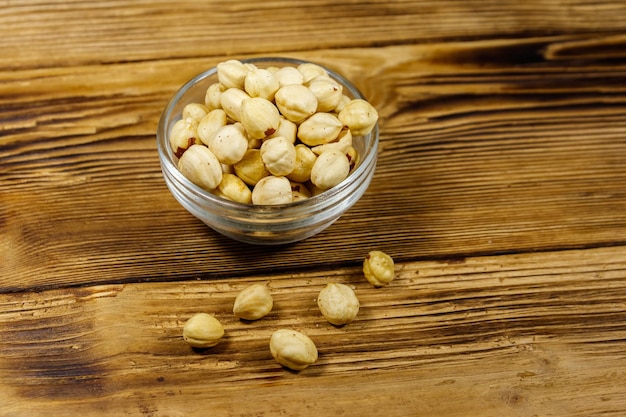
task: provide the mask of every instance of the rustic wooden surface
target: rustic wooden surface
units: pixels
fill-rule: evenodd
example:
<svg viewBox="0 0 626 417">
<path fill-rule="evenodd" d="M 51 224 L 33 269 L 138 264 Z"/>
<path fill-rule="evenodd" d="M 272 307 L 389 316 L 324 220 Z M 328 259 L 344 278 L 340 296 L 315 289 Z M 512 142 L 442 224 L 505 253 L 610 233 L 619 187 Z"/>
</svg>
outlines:
<svg viewBox="0 0 626 417">
<path fill-rule="evenodd" d="M 626 2 L 566 0 L 484 1 L 308 1 L 296 2 L 0 1 L 0 403 L 0 416 L 72 415 L 183 416 L 623 416 L 626 410 Z M 219 236 L 186 212 L 168 192 L 160 172 L 154 136 L 159 115 L 172 93 L 191 77 L 225 59 L 272 55 L 309 59 L 331 67 L 351 79 L 380 111 L 381 143 L 377 172 L 367 194 L 330 229 L 301 243 L 275 248 L 247 246 Z M 279 327 L 297 328 L 313 337 L 320 351 L 320 362 L 297 374 L 281 368 L 269 355 L 268 336 Z M 339 329 L 323 321 L 315 304 L 316 293 L 330 280 L 353 284 L 363 305 L 357 321 Z M 197 311 L 213 312 L 224 323 L 227 334 L 223 343 L 206 352 L 193 352 L 180 337 L 184 320 Z M 275 298 L 275 310 L 260 322 L 244 323 L 231 316 L 232 303 L 238 291 L 252 282 L 268 282 Z M 365 281 L 359 269 L 365 253 L 378 247 L 396 258 L 396 281 L 377 290 Z"/>
</svg>

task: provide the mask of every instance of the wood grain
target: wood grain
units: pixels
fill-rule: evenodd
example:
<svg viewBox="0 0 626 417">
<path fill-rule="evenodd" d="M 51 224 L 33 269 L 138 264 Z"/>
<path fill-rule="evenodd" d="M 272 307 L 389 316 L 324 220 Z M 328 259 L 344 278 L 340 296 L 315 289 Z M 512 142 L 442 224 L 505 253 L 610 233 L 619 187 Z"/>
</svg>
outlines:
<svg viewBox="0 0 626 417">
<path fill-rule="evenodd" d="M 55 415 L 170 417 L 179 416 L 439 416 L 443 417 L 622 416 L 626 407 L 626 32 L 626 2 L 581 0 L 299 1 L 65 1 L 0 1 L 0 399 L 0 417 Z M 302 242 L 281 247 L 255 247 L 233 242 L 213 232 L 185 211 L 168 192 L 161 174 L 155 144 L 156 125 L 168 100 L 185 81 L 225 59 L 277 55 L 306 59 L 328 66 L 351 80 L 380 111 L 381 139 L 378 166 L 370 189 L 350 211 L 323 233 Z M 320 362 L 298 374 L 282 369 L 269 355 L 268 338 L 279 327 L 293 327 L 310 335 L 320 348 Z M 362 304 L 357 322 L 336 328 L 323 320 L 314 302 L 318 292 L 330 280 L 353 285 Z M 213 312 L 226 325 L 227 337 L 218 347 L 207 351 L 192 351 L 180 337 L 184 320 L 197 311 Z M 275 299 L 275 310 L 260 322 L 246 323 L 234 319 L 231 306 L 238 291 L 252 282 L 268 282 Z M 397 280 L 385 288 L 374 289 L 362 278 L 361 263 L 368 250 L 383 249 L 396 259 Z"/>
<path fill-rule="evenodd" d="M 171 198 L 161 176 L 153 137 L 159 115 L 168 98 L 187 78 L 216 63 L 206 59 L 61 68 L 53 70 L 3 73 L 0 93 L 10 127 L 3 138 L 0 172 L 4 248 L 10 248 L 11 257 L 0 264 L 0 280 L 3 291 L 60 286 L 70 284 L 227 277 L 243 273 L 257 274 L 270 268 L 278 272 L 335 265 L 354 265 L 373 247 L 382 247 L 399 260 L 429 257 L 460 257 L 476 254 L 622 245 L 626 234 L 626 200 L 623 187 L 626 177 L 626 91 L 626 65 L 605 64 L 592 61 L 574 67 L 540 57 L 541 51 L 564 40 L 541 38 L 519 41 L 481 41 L 377 48 L 375 52 L 363 49 L 292 54 L 326 64 L 351 77 L 381 111 L 381 146 L 378 166 L 371 188 L 357 205 L 326 232 L 299 244 L 278 248 L 249 247 L 223 239 L 186 212 Z M 485 57 L 498 56 L 515 58 L 521 53 L 536 57 L 536 62 L 515 66 L 503 58 L 484 64 Z M 39 111 L 34 113 L 26 103 L 38 101 Z M 178 71 L 177 78 L 167 76 Z"/>
<path fill-rule="evenodd" d="M 107 285 L 39 292 L 37 298 L 21 293 L 0 295 L 0 394 L 17 400 L 0 404 L 0 415 L 23 416 L 38 415 L 50 408 L 96 416 L 104 410 L 109 415 L 201 415 L 209 410 L 212 415 L 303 415 L 297 410 L 308 409 L 307 413 L 360 416 L 384 402 L 386 416 L 420 415 L 466 416 L 469 408 L 475 416 L 501 415 L 520 416 L 543 415 L 619 415 L 626 405 L 626 393 L 617 381 L 624 381 L 626 322 L 626 252 L 623 247 L 589 250 L 471 258 L 452 263 L 428 261 L 406 263 L 398 267 L 396 280 L 386 287 L 377 289 L 370 286 L 356 267 L 328 272 L 278 275 L 217 281 Z M 269 355 L 268 340 L 273 331 L 282 327 L 300 329 L 316 341 L 320 354 L 319 362 L 298 374 L 284 371 Z M 356 322 L 337 328 L 325 322 L 314 303 L 318 291 L 331 280 L 354 286 L 362 306 Z M 180 337 L 184 320 L 197 311 L 213 312 L 226 326 L 225 340 L 212 350 L 193 352 Z M 236 292 L 253 282 L 269 282 L 276 306 L 267 318 L 251 323 L 239 322 L 231 313 Z M 400 381 L 403 392 L 396 391 Z"/>
<path fill-rule="evenodd" d="M 558 34 L 582 36 L 596 32 L 614 33 L 624 30 L 625 23 L 623 17 L 626 7 L 622 2 L 572 0 L 566 1 L 527 0 L 523 2 L 511 1 L 469 0 L 360 2 L 350 1 L 300 1 L 293 5 L 278 1 L 183 1 L 172 5 L 171 1 L 155 0 L 82 2 L 77 0 L 58 2 L 29 1 L 13 4 L 8 1 L 0 11 L 0 20 L 3 25 L 3 53 L 0 57 L 0 67 L 10 69 L 43 68 L 89 64 L 144 61 L 211 56 L 254 54 L 259 51 L 268 54 L 307 50 L 371 47 L 473 38 L 501 38 Z"/>
</svg>

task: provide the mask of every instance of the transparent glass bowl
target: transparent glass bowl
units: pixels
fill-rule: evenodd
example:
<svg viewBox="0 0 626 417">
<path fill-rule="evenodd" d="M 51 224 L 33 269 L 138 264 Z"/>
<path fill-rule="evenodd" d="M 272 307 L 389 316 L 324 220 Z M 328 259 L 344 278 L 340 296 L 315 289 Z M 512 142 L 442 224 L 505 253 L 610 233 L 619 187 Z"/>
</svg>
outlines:
<svg viewBox="0 0 626 417">
<path fill-rule="evenodd" d="M 214 67 L 190 80 L 173 96 L 161 116 L 158 127 L 156 138 L 161 167 L 166 184 L 176 200 L 194 216 L 216 231 L 235 240 L 251 244 L 268 245 L 286 244 L 306 239 L 326 229 L 357 202 L 368 188 L 375 170 L 379 140 L 378 123 L 370 134 L 353 138 L 353 144 L 360 156 L 358 163 L 344 181 L 332 188 L 310 198 L 283 205 L 255 205 L 238 203 L 221 198 L 197 186 L 187 179 L 177 168 L 178 159 L 169 145 L 169 133 L 173 125 L 180 118 L 184 106 L 192 102 L 203 103 L 207 88 L 217 81 L 217 69 Z M 308 61 L 285 58 L 255 58 L 240 61 L 247 63 L 251 63 L 260 68 L 271 66 L 297 66 Z M 339 74 L 327 69 L 330 76 L 343 85 L 345 94 L 354 98 L 363 98 L 357 88 Z"/>
</svg>

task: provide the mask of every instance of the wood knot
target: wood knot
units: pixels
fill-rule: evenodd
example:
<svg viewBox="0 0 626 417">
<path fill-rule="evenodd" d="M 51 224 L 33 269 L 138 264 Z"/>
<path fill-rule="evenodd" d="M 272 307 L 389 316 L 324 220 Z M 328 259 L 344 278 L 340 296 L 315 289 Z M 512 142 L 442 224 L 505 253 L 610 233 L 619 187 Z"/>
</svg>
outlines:
<svg viewBox="0 0 626 417">
<path fill-rule="evenodd" d="M 500 395 L 502 401 L 507 405 L 511 407 L 518 407 L 525 403 L 527 399 L 523 395 L 516 391 L 512 390 L 502 391 L 501 396 Z"/>
</svg>

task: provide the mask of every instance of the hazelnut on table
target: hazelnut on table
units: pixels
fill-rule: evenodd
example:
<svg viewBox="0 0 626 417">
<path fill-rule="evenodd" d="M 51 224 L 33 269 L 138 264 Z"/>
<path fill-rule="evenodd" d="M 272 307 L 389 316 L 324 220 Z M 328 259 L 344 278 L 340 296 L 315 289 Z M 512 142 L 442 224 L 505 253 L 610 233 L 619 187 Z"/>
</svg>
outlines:
<svg viewBox="0 0 626 417">
<path fill-rule="evenodd" d="M 353 321 L 356 317 L 358 313 L 360 305 L 359 301 L 353 289 L 347 285 L 339 283 L 328 283 L 320 292 L 317 299 L 317 303 L 321 313 L 332 325 L 344 325 Z"/>
<path fill-rule="evenodd" d="M 273 333 L 270 340 L 270 351 L 275 360 L 282 365 L 293 370 L 299 371 L 304 369 L 318 360 L 318 352 L 314 343 L 309 337 L 302 333 L 294 330 L 286 329 L 280 329 Z"/>
<path fill-rule="evenodd" d="M 207 348 L 217 345 L 221 340 L 224 335 L 224 329 L 222 324 L 212 315 L 205 313 L 197 313 L 187 320 L 183 328 L 183 338 L 190 346 L 198 348 Z"/>
<path fill-rule="evenodd" d="M 374 286 L 379 287 L 386 285 L 393 280 L 395 276 L 394 263 L 393 259 L 387 254 L 381 251 L 375 250 L 369 252 L 363 263 L 363 272 L 366 279 Z"/>
<path fill-rule="evenodd" d="M 233 308 L 233 312 L 236 317 L 246 320 L 257 320 L 267 315 L 273 309 L 273 299 L 269 290 L 266 285 L 260 284 L 253 284 L 242 290 L 236 297 Z"/>
</svg>

